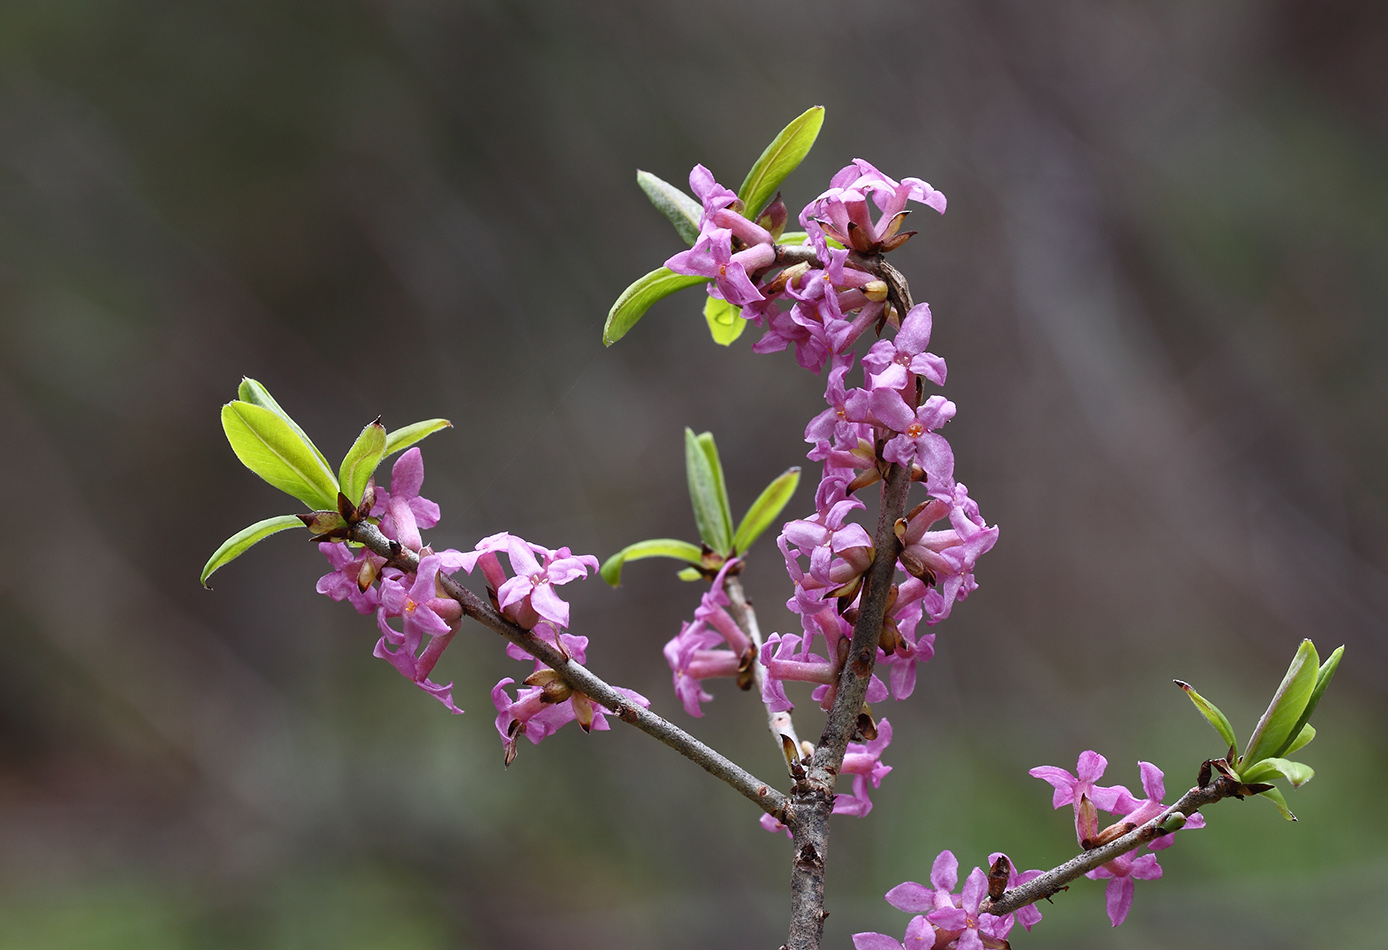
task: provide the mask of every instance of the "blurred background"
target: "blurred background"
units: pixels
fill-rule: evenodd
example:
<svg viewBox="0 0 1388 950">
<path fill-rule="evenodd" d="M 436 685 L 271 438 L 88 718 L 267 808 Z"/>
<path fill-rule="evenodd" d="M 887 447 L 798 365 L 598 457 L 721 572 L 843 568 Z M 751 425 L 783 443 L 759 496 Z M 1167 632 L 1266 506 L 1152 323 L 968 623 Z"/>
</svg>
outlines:
<svg viewBox="0 0 1388 950">
<path fill-rule="evenodd" d="M 0 947 L 519 948 L 775 947 L 785 937 L 789 851 L 741 798 L 632 730 L 559 734 L 503 770 L 488 689 L 523 670 L 482 627 L 468 626 L 439 667 L 468 715 L 453 718 L 371 655 L 375 625 L 312 591 L 324 562 L 295 534 L 276 536 L 199 588 L 198 569 L 227 534 L 294 505 L 236 464 L 216 419 L 243 374 L 261 379 L 334 460 L 377 414 L 391 427 L 442 414 L 457 426 L 427 441 L 425 493 L 443 506 L 434 544 L 464 547 L 499 529 L 601 557 L 646 536 L 694 536 L 683 479 L 682 427 L 715 432 L 739 513 L 770 478 L 804 458 L 800 435 L 824 388 L 790 358 L 710 343 L 695 292 L 664 301 L 617 347 L 600 346 L 604 314 L 621 289 L 683 245 L 634 185 L 638 166 L 681 185 L 696 161 L 733 187 L 781 125 L 814 103 L 828 107 L 818 146 L 784 188 L 794 213 L 854 156 L 946 192 L 950 213 L 916 212 L 917 237 L 893 258 L 936 315 L 932 350 L 949 359 L 956 469 L 1002 536 L 979 570 L 981 589 L 946 622 L 912 701 L 879 709 L 897 728 L 870 816 L 835 821 L 826 946 L 864 929 L 901 934 L 908 919 L 880 898 L 950 847 L 968 867 L 1006 849 L 1021 867 L 1051 867 L 1074 852 L 1072 824 L 1026 770 L 1097 749 L 1111 761 L 1107 780 L 1137 786 L 1137 760 L 1156 761 L 1179 792 L 1220 742 L 1170 680 L 1190 679 L 1248 734 L 1302 637 L 1348 652 L 1303 756 L 1321 775 L 1288 799 L 1302 821 L 1288 825 L 1264 802 L 1226 802 L 1165 858 L 1166 879 L 1141 885 L 1127 926 L 1110 930 L 1099 883 L 1076 884 L 1015 947 L 1380 947 L 1388 911 L 1361 903 L 1388 866 L 1388 719 L 1388 7 L 1370 0 L 1251 2 L 621 2 L 12 0 L 0 7 L 0 489 L 8 501 L 9 569 L 0 574 Z M 659 648 L 698 602 L 667 562 L 640 562 L 616 593 L 595 580 L 566 588 L 593 667 L 774 782 L 787 784 L 755 699 L 719 682 L 702 721 L 679 710 Z M 766 631 L 790 629 L 779 557 L 768 537 L 754 551 L 746 578 Z M 801 734 L 818 734 L 818 715 L 802 703 Z"/>
</svg>

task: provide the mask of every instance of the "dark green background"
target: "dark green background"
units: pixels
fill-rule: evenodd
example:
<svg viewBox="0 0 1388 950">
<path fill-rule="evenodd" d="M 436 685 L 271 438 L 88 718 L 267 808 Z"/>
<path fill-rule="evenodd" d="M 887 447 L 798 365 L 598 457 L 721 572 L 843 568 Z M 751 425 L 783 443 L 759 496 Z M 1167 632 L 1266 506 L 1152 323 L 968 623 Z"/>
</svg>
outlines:
<svg viewBox="0 0 1388 950">
<path fill-rule="evenodd" d="M 736 795 L 629 729 L 588 737 L 571 728 L 503 769 L 487 690 L 521 669 L 483 629 L 469 625 L 440 666 L 468 715 L 454 718 L 371 656 L 373 623 L 312 593 L 323 562 L 303 540 L 279 535 L 198 589 L 197 570 L 226 534 L 293 505 L 236 465 L 216 422 L 242 373 L 260 378 L 336 459 L 366 421 L 450 416 L 457 428 L 426 443 L 426 493 L 444 507 L 435 543 L 466 547 L 497 529 L 603 556 L 640 537 L 692 535 L 682 471 L 682 427 L 716 432 L 739 512 L 771 477 L 798 460 L 824 384 L 779 357 L 709 343 L 695 293 L 666 302 L 610 351 L 598 339 L 607 307 L 624 286 L 682 246 L 634 185 L 638 166 L 679 183 L 697 160 L 734 187 L 772 133 L 812 103 L 829 110 L 818 147 L 785 187 L 795 211 L 853 156 L 947 193 L 950 213 L 916 212 L 917 237 L 895 257 L 937 319 L 932 349 L 949 359 L 956 468 L 1002 536 L 979 570 L 982 587 L 945 625 L 911 702 L 880 709 L 897 727 L 889 777 L 867 819 L 838 821 L 831 854 L 829 946 L 862 929 L 901 933 L 907 920 L 880 897 L 950 847 L 969 865 L 1005 848 L 1024 868 L 1059 863 L 1074 847 L 1067 816 L 1025 769 L 1103 751 L 1113 780 L 1137 785 L 1137 759 L 1157 761 L 1178 791 L 1219 742 L 1169 680 L 1190 679 L 1248 732 L 1301 637 L 1349 649 L 1304 757 L 1321 775 L 1288 798 L 1303 821 L 1287 826 L 1263 802 L 1226 803 L 1164 859 L 1165 880 L 1141 884 L 1128 926 L 1109 930 L 1099 884 L 1080 883 L 1019 947 L 1380 947 L 1388 919 L 1371 898 L 1387 864 L 1385 685 L 1388 681 L 1388 67 L 1388 14 L 1373 0 L 1326 2 L 560 3 L 12 0 L 0 8 L 0 466 L 7 557 L 0 583 L 0 948 L 616 948 L 775 947 L 784 936 L 789 850 Z M 784 782 L 755 701 L 723 684 L 697 723 L 679 712 L 659 650 L 697 601 L 664 564 L 641 563 L 615 594 L 595 581 L 566 587 L 593 666 L 772 780 Z M 747 574 L 767 631 L 790 628 L 778 555 L 763 540 Z"/>
</svg>

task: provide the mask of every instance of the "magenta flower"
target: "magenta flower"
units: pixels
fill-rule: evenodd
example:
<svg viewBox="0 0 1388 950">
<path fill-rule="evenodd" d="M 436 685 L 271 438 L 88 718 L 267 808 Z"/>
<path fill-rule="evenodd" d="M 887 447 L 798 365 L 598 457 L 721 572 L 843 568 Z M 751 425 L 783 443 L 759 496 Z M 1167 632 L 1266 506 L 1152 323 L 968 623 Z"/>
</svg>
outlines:
<svg viewBox="0 0 1388 950">
<path fill-rule="evenodd" d="M 1059 767 L 1043 766 L 1032 768 L 1028 774 L 1048 782 L 1054 787 L 1053 807 L 1057 809 L 1070 803 L 1075 811 L 1077 840 L 1083 846 L 1098 835 L 1097 817 L 1094 808 L 1115 813 L 1119 804 L 1133 799 L 1132 793 L 1122 786 L 1099 787 L 1096 783 L 1107 767 L 1107 760 L 1101 755 L 1091 750 L 1080 754 L 1075 775 Z"/>
<path fill-rule="evenodd" d="M 905 912 L 924 915 L 938 909 L 946 909 L 958 906 L 958 899 L 952 894 L 958 882 L 958 861 L 951 851 L 945 849 L 935 858 L 930 877 L 931 889 L 913 881 L 904 882 L 888 891 L 885 900 L 894 907 Z"/>
<path fill-rule="evenodd" d="M 913 576 L 928 579 L 935 587 L 925 595 L 924 606 L 928 621 L 932 625 L 947 617 L 956 601 L 965 599 L 977 586 L 972 574 L 978 559 L 993 547 L 999 535 L 998 526 L 988 527 L 963 483 L 955 483 L 950 499 L 934 498 L 911 513 L 904 530 L 899 535 L 904 547 L 898 558 L 902 565 Z M 929 530 L 939 519 L 949 518 L 950 528 L 941 530 Z"/>
<path fill-rule="evenodd" d="M 801 212 L 800 221 L 810 235 L 812 243 L 823 253 L 827 247 L 826 237 L 865 253 L 894 249 L 906 238 L 898 232 L 904 218 L 904 210 L 908 199 L 924 203 L 943 214 L 946 207 L 945 196 L 920 179 L 908 178 L 898 182 L 886 176 L 866 161 L 856 159 L 833 177 L 830 188 Z M 873 222 L 868 204 L 868 196 L 880 212 L 878 220 Z"/>
<path fill-rule="evenodd" d="M 844 384 L 845 377 L 852 365 L 851 358 L 836 364 L 829 373 L 825 396 L 828 408 L 813 418 L 805 429 L 805 441 L 811 443 L 832 439 L 842 440 L 852 437 L 856 440 L 856 425 L 869 421 L 869 391 L 859 388 L 847 389 Z"/>
<path fill-rule="evenodd" d="M 917 916 L 908 923 L 903 941 L 898 941 L 888 935 L 872 932 L 865 932 L 852 935 L 854 950 L 930 950 L 937 946 L 935 930 L 923 916 Z"/>
<path fill-rule="evenodd" d="M 377 488 L 371 515 L 380 519 L 381 532 L 417 553 L 423 545 L 419 530 L 433 527 L 438 523 L 440 512 L 437 504 L 419 495 L 424 474 L 422 455 L 418 447 L 412 447 L 403 453 L 393 466 L 390 489 Z"/>
<path fill-rule="evenodd" d="M 1147 853 L 1134 858 L 1131 852 L 1120 856 L 1085 875 L 1093 879 L 1109 879 L 1105 894 L 1107 912 L 1113 928 L 1119 926 L 1124 922 L 1132 904 L 1134 892 L 1134 880 L 1155 880 L 1161 878 L 1163 872 L 1154 855 Z"/>
<path fill-rule="evenodd" d="M 964 883 L 958 906 L 935 910 L 926 915 L 926 919 L 936 928 L 935 942 L 941 947 L 953 940 L 957 950 L 982 950 L 986 947 L 1005 947 L 1007 935 L 1013 924 L 1011 916 L 1001 917 L 979 912 L 980 905 L 987 892 L 987 875 L 981 868 L 974 868 Z"/>
<path fill-rule="evenodd" d="M 672 670 L 675 692 L 689 714 L 696 717 L 702 716 L 700 703 L 714 698 L 702 689 L 701 680 L 716 677 L 737 677 L 752 660 L 752 643 L 725 608 L 730 603 L 723 586 L 727 571 L 740 560 L 733 558 L 724 563 L 695 612 L 694 622 L 682 624 L 680 632 L 665 645 L 664 654 Z"/>
<path fill-rule="evenodd" d="M 675 273 L 713 278 L 714 284 L 709 290 L 711 295 L 720 297 L 737 306 L 742 306 L 765 299 L 749 275 L 772 265 L 775 260 L 775 249 L 771 243 L 757 244 L 737 252 L 732 250 L 733 232 L 726 228 L 716 228 L 704 232 L 692 248 L 671 256 L 664 265 Z"/>
<path fill-rule="evenodd" d="M 321 542 L 318 546 L 333 569 L 331 573 L 323 575 L 316 584 L 317 592 L 328 596 L 335 601 L 347 600 L 359 613 L 365 615 L 374 613 L 380 604 L 380 590 L 373 585 L 386 561 L 363 546 L 353 557 L 349 544 L 340 542 Z"/>
<path fill-rule="evenodd" d="M 913 692 L 916 679 L 916 665 L 933 659 L 935 635 L 931 632 L 917 637 L 916 630 L 923 615 L 923 600 L 928 592 L 925 582 L 913 576 L 899 587 L 896 600 L 890 608 L 885 621 L 897 631 L 898 643 L 892 653 L 884 653 L 882 659 L 890 668 L 889 682 L 893 697 L 899 701 L 908 698 Z"/>
<path fill-rule="evenodd" d="M 888 720 L 884 719 L 878 724 L 878 738 L 865 743 L 849 742 L 840 771 L 840 775 L 852 775 L 852 793 L 836 793 L 832 814 L 842 814 L 861 817 L 869 813 L 872 808 L 867 789 L 868 783 L 874 788 L 880 787 L 881 781 L 892 769 L 881 762 L 881 754 L 891 742 L 892 730 Z"/>
<path fill-rule="evenodd" d="M 440 686 L 427 679 L 436 662 L 453 637 L 462 616 L 461 605 L 451 598 L 441 595 L 437 586 L 437 576 L 441 568 L 456 570 L 460 554 L 450 551 L 443 554 L 430 554 L 421 559 L 414 579 L 405 574 L 398 578 L 383 578 L 377 620 L 382 635 L 374 650 L 374 655 L 387 661 L 403 676 L 440 701 L 455 714 L 463 711 L 452 702 L 450 684 Z M 399 616 L 403 622 L 403 631 L 395 631 L 386 620 Z M 407 590 L 403 580 L 412 580 Z M 430 641 L 424 645 L 426 635 Z"/>
<path fill-rule="evenodd" d="M 888 461 L 905 465 L 918 464 L 928 475 L 927 489 L 933 496 L 948 498 L 952 495 L 954 458 L 948 442 L 934 431 L 942 426 L 956 414 L 955 404 L 939 395 L 930 396 L 919 408 L 912 410 L 897 390 L 885 388 L 873 389 L 870 405 L 873 416 L 895 434 L 883 448 L 882 457 Z"/>
<path fill-rule="evenodd" d="M 504 532 L 480 540 L 474 550 L 463 555 L 462 567 L 470 573 L 474 566 L 481 566 L 485 577 L 495 592 L 502 611 L 520 626 L 531 630 L 543 619 L 563 629 L 569 625 L 569 605 L 556 594 L 554 587 L 587 576 L 589 569 L 596 571 L 599 565 L 594 555 L 573 556 L 567 547 L 551 550 Z M 507 579 L 497 557 L 498 553 L 506 553 L 514 575 Z"/>
<path fill-rule="evenodd" d="M 568 722 L 577 721 L 585 732 L 610 730 L 605 715 L 611 712 L 580 693 L 560 690 L 568 693 L 566 698 L 556 700 L 553 693 L 540 686 L 518 688 L 514 702 L 504 689 L 515 681 L 507 676 L 499 681 L 492 690 L 493 703 L 498 712 L 495 725 L 502 738 L 507 765 L 515 758 L 517 740 L 522 734 L 537 745 Z M 648 709 L 650 701 L 635 691 L 618 687 L 617 691 L 633 704 Z"/>
<path fill-rule="evenodd" d="M 875 390 L 881 388 L 903 391 L 914 384 L 916 376 L 923 376 L 938 385 L 944 385 L 947 369 L 944 359 L 926 351 L 932 330 L 932 319 L 928 304 L 922 303 L 912 308 L 893 339 L 876 341 L 863 358 L 863 364 L 870 372 L 870 388 Z"/>
</svg>

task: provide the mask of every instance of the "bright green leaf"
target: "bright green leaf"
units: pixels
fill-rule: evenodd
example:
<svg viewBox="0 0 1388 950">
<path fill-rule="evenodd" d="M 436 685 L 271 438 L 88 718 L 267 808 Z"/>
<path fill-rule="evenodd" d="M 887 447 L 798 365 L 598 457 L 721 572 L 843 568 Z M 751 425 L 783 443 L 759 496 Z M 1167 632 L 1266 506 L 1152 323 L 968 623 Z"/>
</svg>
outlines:
<svg viewBox="0 0 1388 950">
<path fill-rule="evenodd" d="M 1260 793 L 1257 797 L 1266 799 L 1272 802 L 1278 809 L 1286 820 L 1291 821 L 1297 821 L 1296 817 L 1290 810 L 1280 789 L 1274 787 Z"/>
<path fill-rule="evenodd" d="M 1284 756 L 1292 754 L 1308 744 L 1315 738 L 1316 730 L 1309 722 L 1303 725 L 1297 736 L 1283 753 Z"/>
<path fill-rule="evenodd" d="M 688 567 L 680 570 L 676 575 L 678 579 L 688 582 L 698 581 L 704 578 L 703 572 L 696 568 L 692 567 Z"/>
<path fill-rule="evenodd" d="M 710 278 L 676 274 L 664 266 L 643 276 L 629 286 L 619 297 L 610 310 L 603 331 L 603 344 L 610 346 L 626 334 L 655 302 L 680 290 L 708 282 Z"/>
<path fill-rule="evenodd" d="M 339 472 L 340 490 L 354 508 L 361 503 L 367 485 L 384 455 L 387 444 L 387 432 L 378 419 L 365 427 L 343 460 Z"/>
<path fill-rule="evenodd" d="M 656 208 L 668 218 L 684 241 L 691 246 L 698 240 L 703 211 L 702 205 L 680 189 L 649 172 L 638 170 L 637 179 L 639 185 Z"/>
<path fill-rule="evenodd" d="M 1214 727 L 1224 741 L 1227 748 L 1234 750 L 1237 746 L 1237 740 L 1231 724 L 1227 718 L 1218 707 L 1204 698 L 1189 684 L 1179 680 L 1175 680 L 1176 684 L 1185 692 L 1197 708 Z"/>
<path fill-rule="evenodd" d="M 452 423 L 448 419 L 437 418 L 421 421 L 389 432 L 383 458 L 410 447 L 424 438 L 442 429 L 452 427 Z"/>
<path fill-rule="evenodd" d="M 200 579 L 205 588 L 209 577 L 217 570 L 266 537 L 284 530 L 304 527 L 303 521 L 297 515 L 282 515 L 266 519 L 251 525 L 228 538 L 216 551 L 203 568 Z"/>
<path fill-rule="evenodd" d="M 1290 753 L 1299 737 L 1302 728 L 1309 725 L 1309 720 L 1334 675 L 1344 651 L 1343 644 L 1335 650 L 1320 667 L 1317 673 L 1315 686 L 1297 722 L 1289 733 L 1288 743 L 1275 753 L 1282 756 Z M 1309 738 L 1294 747 L 1299 747 L 1310 741 Z"/>
<path fill-rule="evenodd" d="M 808 236 L 807 232 L 801 231 L 789 231 L 783 233 L 777 242 L 778 244 L 788 246 L 798 246 L 803 245 L 808 242 Z"/>
<path fill-rule="evenodd" d="M 1245 754 L 1240 760 L 1240 768 L 1249 767 L 1283 749 L 1295 735 L 1293 728 L 1298 724 L 1316 685 L 1319 662 L 1313 643 L 1309 639 L 1303 640 L 1273 698 L 1250 738 Z"/>
<path fill-rule="evenodd" d="M 1299 787 L 1314 778 L 1314 772 L 1309 766 L 1278 757 L 1269 757 L 1243 772 L 1241 776 L 1244 782 L 1249 784 L 1267 782 L 1278 776 L 1288 779 L 1293 787 Z"/>
<path fill-rule="evenodd" d="M 249 377 L 244 377 L 238 387 L 238 399 L 268 409 L 281 417 L 315 453 L 325 468 L 332 469 L 326 458 L 317 448 L 307 434 L 287 412 L 282 408 L 261 383 Z"/>
<path fill-rule="evenodd" d="M 714 341 L 721 345 L 727 346 L 739 338 L 748 322 L 741 317 L 741 308 L 722 299 L 710 296 L 705 299 L 704 315 Z"/>
<path fill-rule="evenodd" d="M 731 519 L 722 469 L 712 434 L 706 432 L 696 436 L 688 427 L 685 431 L 686 469 L 691 501 L 701 539 L 714 551 L 725 556 L 730 553 L 732 532 Z"/>
<path fill-rule="evenodd" d="M 654 557 L 668 557 L 698 565 L 702 564 L 702 549 L 688 542 L 675 539 L 653 539 L 630 545 L 608 558 L 601 567 L 600 574 L 606 582 L 615 587 L 619 585 L 623 566 L 628 561 Z"/>
<path fill-rule="evenodd" d="M 303 502 L 311 509 L 336 509 L 339 486 L 335 475 L 312 446 L 302 436 L 300 430 L 271 409 L 237 400 L 224 405 L 221 412 L 223 428 L 236 455 L 248 468 L 272 485 Z"/>
<path fill-rule="evenodd" d="M 772 481 L 750 507 L 735 532 L 732 543 L 732 550 L 740 554 L 744 553 L 759 536 L 775 521 L 798 487 L 800 472 L 800 467 L 792 467 Z"/>
<path fill-rule="evenodd" d="M 752 167 L 737 193 L 744 206 L 744 215 L 755 220 L 780 187 L 785 178 L 799 165 L 814 143 L 824 121 L 824 107 L 815 106 L 798 116 L 775 137 Z"/>
</svg>

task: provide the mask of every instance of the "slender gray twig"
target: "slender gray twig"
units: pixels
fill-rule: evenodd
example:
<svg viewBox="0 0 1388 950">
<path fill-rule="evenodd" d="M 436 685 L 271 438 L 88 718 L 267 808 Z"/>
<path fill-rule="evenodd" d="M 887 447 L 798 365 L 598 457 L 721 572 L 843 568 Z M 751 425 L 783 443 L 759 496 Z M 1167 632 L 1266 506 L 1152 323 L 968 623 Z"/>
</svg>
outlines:
<svg viewBox="0 0 1388 950">
<path fill-rule="evenodd" d="M 1208 786 L 1191 788 L 1175 803 L 1156 817 L 1107 844 L 1087 850 L 1059 866 L 1025 883 L 1006 891 L 996 900 L 983 900 L 978 911 L 1000 916 L 1010 913 L 1055 894 L 1071 881 L 1136 848 L 1174 830 L 1167 825 L 1176 813 L 1188 817 L 1204 806 L 1231 796 L 1240 786 L 1225 776 L 1220 776 Z"/>
<path fill-rule="evenodd" d="M 751 667 L 754 688 L 759 699 L 763 695 L 766 670 L 759 658 L 763 642 L 755 613 L 737 577 L 729 575 L 725 578 L 724 587 L 730 601 L 730 613 L 734 621 L 753 643 L 757 656 Z M 773 712 L 767 707 L 768 728 L 782 755 L 786 755 L 786 747 L 782 739 L 788 739 L 797 759 L 804 754 L 789 711 Z"/>
<path fill-rule="evenodd" d="M 782 820 L 788 801 L 784 795 L 683 730 L 649 710 L 640 706 L 547 642 L 501 615 L 496 609 L 450 577 L 439 574 L 439 583 L 446 593 L 462 606 L 464 613 L 491 629 L 556 671 L 575 690 L 589 697 L 618 717 L 675 750 L 731 786 L 765 811 Z M 362 521 L 350 527 L 348 539 L 362 544 L 400 570 L 412 573 L 418 569 L 419 556 L 385 537 L 375 525 Z"/>
</svg>

